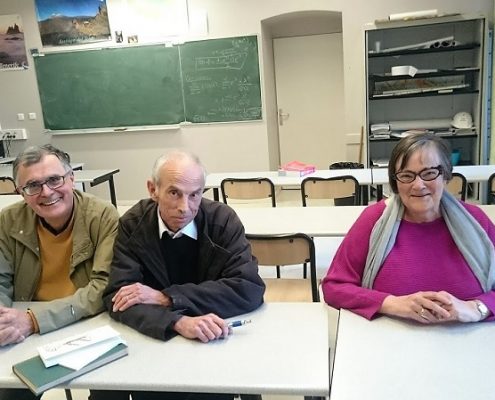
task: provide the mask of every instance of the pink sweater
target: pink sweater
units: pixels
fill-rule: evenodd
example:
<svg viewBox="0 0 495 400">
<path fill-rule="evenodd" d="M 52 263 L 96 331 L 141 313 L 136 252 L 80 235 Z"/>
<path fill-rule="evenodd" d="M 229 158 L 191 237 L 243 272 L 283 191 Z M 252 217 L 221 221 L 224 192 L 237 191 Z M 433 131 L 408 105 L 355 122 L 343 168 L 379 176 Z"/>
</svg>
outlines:
<svg viewBox="0 0 495 400">
<path fill-rule="evenodd" d="M 367 289 L 360 286 L 369 246 L 369 239 L 373 226 L 385 210 L 385 203 L 382 201 L 366 208 L 349 231 L 338 250 L 323 281 L 323 290 L 325 301 L 333 307 L 348 309 L 370 320 L 376 315 L 384 299 L 390 294 L 400 296 L 422 291 L 438 291 L 443 290 L 462 300 L 480 299 L 491 310 L 492 314 L 491 320 L 495 311 L 495 291 L 484 293 L 478 281 L 455 244 L 442 217 L 430 223 L 413 223 L 403 220 L 400 225 L 395 244 L 382 266 L 373 284 L 373 289 Z M 462 203 L 468 211 L 478 221 L 493 243 L 495 243 L 495 227 L 482 210 L 473 205 Z"/>
</svg>

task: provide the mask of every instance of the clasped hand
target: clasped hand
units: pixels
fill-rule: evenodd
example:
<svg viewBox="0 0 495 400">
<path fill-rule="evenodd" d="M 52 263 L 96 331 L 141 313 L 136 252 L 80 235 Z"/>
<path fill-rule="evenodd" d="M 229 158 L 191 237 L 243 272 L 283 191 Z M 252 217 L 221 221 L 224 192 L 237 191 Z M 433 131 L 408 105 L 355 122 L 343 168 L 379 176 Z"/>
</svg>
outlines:
<svg viewBox="0 0 495 400">
<path fill-rule="evenodd" d="M 142 304 L 157 304 L 166 307 L 171 305 L 171 301 L 169 297 L 162 292 L 140 283 L 135 283 L 127 286 L 122 286 L 112 298 L 114 312 L 119 311 L 124 311 L 133 305 Z"/>
<path fill-rule="evenodd" d="M 403 296 L 395 296 L 391 295 L 386 297 L 380 309 L 380 313 L 414 320 L 424 324 L 442 323 L 455 321 L 462 322 L 476 322 L 480 320 L 480 315 L 473 301 L 464 301 L 459 299 L 445 291 L 433 292 L 435 291 L 425 291 Z"/>
<path fill-rule="evenodd" d="M 31 320 L 28 314 L 24 311 L 6 307 L 0 307 L 0 346 L 4 346 L 9 344 L 13 344 L 21 342 L 34 331 Z"/>
</svg>

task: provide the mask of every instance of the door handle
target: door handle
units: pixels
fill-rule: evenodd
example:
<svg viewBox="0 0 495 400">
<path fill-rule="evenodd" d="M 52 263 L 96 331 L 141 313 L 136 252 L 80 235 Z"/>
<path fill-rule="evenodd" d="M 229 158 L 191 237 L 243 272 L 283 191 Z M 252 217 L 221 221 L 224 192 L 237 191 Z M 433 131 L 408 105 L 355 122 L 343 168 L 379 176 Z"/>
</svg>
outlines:
<svg viewBox="0 0 495 400">
<path fill-rule="evenodd" d="M 283 111 L 280 107 L 278 110 L 279 125 L 281 126 L 285 123 L 283 122 L 288 119 L 290 115 L 289 113 L 283 113 Z"/>
</svg>

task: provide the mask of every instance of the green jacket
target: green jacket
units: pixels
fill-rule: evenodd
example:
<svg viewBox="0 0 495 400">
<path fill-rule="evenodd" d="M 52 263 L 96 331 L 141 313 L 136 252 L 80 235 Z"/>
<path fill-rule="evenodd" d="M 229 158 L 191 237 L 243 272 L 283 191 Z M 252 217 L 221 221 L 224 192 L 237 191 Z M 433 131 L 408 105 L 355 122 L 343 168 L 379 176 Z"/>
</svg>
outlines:
<svg viewBox="0 0 495 400">
<path fill-rule="evenodd" d="M 112 257 L 114 240 L 116 235 L 119 215 L 116 209 L 110 204 L 91 195 L 74 190 L 75 204 L 73 234 L 73 249 L 71 257 L 70 278 L 78 289 L 73 295 L 47 302 L 37 302 L 30 307 L 36 318 L 39 325 L 40 333 L 45 333 L 70 324 L 82 318 L 96 314 L 103 310 L 102 293 L 107 284 Z M 32 301 L 40 278 L 41 271 L 37 232 L 38 217 L 25 202 L 19 202 L 2 210 L 0 214 L 0 305 L 11 307 L 12 301 Z"/>
</svg>

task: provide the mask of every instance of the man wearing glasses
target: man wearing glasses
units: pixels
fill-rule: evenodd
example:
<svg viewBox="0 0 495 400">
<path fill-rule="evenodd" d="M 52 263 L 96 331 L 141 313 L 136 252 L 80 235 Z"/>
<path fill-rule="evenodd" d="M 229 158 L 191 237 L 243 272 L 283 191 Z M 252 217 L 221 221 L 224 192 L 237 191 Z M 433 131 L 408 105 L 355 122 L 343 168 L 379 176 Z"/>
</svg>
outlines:
<svg viewBox="0 0 495 400">
<path fill-rule="evenodd" d="M 29 147 L 17 157 L 13 165 L 13 177 L 19 192 L 25 200 L 2 210 L 0 214 L 0 346 L 22 342 L 25 338 L 34 333 L 43 334 L 103 311 L 102 294 L 107 282 L 119 217 L 115 208 L 110 204 L 91 195 L 74 190 L 74 178 L 68 154 L 50 145 L 38 147 Z M 0 399 L 32 399 L 37 398 L 27 390 L 0 389 Z M 33 302 L 29 310 L 11 309 L 12 301 L 26 301 Z M 97 399 L 98 392 L 92 391 L 90 399 Z"/>
</svg>

